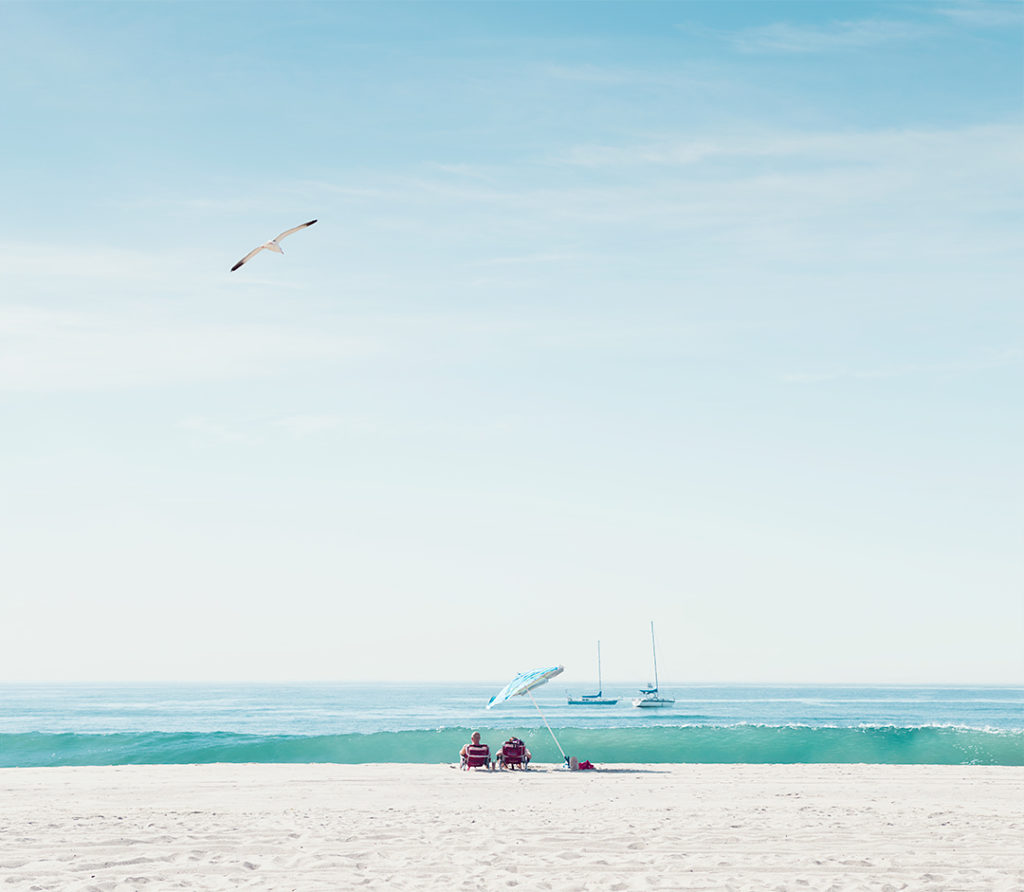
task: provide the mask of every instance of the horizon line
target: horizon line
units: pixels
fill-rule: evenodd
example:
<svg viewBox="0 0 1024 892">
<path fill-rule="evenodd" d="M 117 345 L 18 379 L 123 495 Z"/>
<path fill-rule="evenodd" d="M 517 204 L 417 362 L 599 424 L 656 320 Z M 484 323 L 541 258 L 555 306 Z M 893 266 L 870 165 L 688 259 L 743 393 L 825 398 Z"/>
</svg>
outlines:
<svg viewBox="0 0 1024 892">
<path fill-rule="evenodd" d="M 242 685 L 376 685 L 428 686 L 433 685 L 458 685 L 477 687 L 496 685 L 500 687 L 508 682 L 506 677 L 501 679 L 440 679 L 430 680 L 376 679 L 181 679 L 167 678 L 145 679 L 33 679 L 12 680 L 0 679 L 0 686 L 33 685 L 217 685 L 223 686 Z M 1024 688 L 1024 679 L 1017 681 L 883 681 L 710 681 L 660 682 L 659 688 L 762 687 L 818 687 L 823 688 L 884 687 L 1005 688 Z M 638 687 L 634 682 L 605 682 L 604 688 L 610 684 L 616 687 Z"/>
</svg>

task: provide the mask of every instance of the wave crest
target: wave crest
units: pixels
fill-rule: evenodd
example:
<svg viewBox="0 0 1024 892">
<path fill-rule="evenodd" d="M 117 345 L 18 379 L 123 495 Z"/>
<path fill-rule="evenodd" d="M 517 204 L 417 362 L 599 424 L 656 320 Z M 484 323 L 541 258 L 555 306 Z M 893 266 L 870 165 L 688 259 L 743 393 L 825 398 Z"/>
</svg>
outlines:
<svg viewBox="0 0 1024 892">
<path fill-rule="evenodd" d="M 772 764 L 823 763 L 1024 765 L 1024 732 L 936 725 L 914 726 L 811 727 L 799 725 L 738 724 L 726 726 L 703 725 L 617 729 L 555 729 L 564 751 L 599 763 L 727 763 Z M 17 733 L 0 735 L 0 767 L 243 762 L 272 763 L 443 763 L 456 761 L 459 749 L 469 736 L 469 728 L 444 728 L 433 731 L 407 731 L 308 736 L 243 734 L 228 732 Z M 538 762 L 561 762 L 561 756 L 545 729 L 519 728 L 479 728 L 493 749 L 511 734 L 526 740 Z"/>
</svg>

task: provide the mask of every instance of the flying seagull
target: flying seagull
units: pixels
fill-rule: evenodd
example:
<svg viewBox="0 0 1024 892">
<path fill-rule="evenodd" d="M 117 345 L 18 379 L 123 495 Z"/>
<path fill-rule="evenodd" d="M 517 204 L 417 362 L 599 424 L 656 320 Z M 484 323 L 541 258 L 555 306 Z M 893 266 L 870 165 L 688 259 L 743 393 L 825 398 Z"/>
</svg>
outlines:
<svg viewBox="0 0 1024 892">
<path fill-rule="evenodd" d="M 318 221 L 315 219 L 287 230 L 281 233 L 276 237 L 251 251 L 231 268 L 231 271 L 235 271 L 258 253 L 264 249 L 278 253 L 283 254 L 283 250 L 279 247 L 279 242 L 289 235 L 314 224 Z"/>
</svg>

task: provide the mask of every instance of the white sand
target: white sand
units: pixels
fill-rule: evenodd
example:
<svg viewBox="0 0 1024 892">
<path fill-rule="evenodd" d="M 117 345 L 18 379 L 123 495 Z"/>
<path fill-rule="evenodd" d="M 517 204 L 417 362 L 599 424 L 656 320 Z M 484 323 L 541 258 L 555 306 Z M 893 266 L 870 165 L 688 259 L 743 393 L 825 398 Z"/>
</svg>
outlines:
<svg viewBox="0 0 1024 892">
<path fill-rule="evenodd" d="M 906 766 L 610 766 L 599 771 L 571 773 L 549 766 L 525 773 L 462 772 L 445 766 L 387 765 L 222 765 L 0 770 L 0 890 L 347 889 L 706 890 L 1024 890 L 1024 768 Z"/>
</svg>

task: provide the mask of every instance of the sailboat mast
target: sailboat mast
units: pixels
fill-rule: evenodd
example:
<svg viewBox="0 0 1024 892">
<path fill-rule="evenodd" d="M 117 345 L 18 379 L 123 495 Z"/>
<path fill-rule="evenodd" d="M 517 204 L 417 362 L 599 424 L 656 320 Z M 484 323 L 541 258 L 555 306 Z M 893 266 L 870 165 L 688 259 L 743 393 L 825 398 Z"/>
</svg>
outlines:
<svg viewBox="0 0 1024 892">
<path fill-rule="evenodd" d="M 656 652 L 654 630 L 653 619 L 651 622 L 652 648 L 652 653 L 654 665 L 654 677 L 655 681 L 654 686 L 656 692 L 659 686 L 657 669 Z"/>
<path fill-rule="evenodd" d="M 597 646 L 597 653 L 598 669 L 599 685 L 598 696 L 600 697 L 603 693 L 603 689 L 601 677 L 601 669 L 600 646 L 600 642 L 598 639 Z"/>
</svg>

